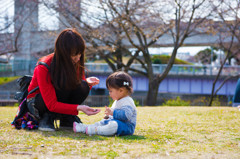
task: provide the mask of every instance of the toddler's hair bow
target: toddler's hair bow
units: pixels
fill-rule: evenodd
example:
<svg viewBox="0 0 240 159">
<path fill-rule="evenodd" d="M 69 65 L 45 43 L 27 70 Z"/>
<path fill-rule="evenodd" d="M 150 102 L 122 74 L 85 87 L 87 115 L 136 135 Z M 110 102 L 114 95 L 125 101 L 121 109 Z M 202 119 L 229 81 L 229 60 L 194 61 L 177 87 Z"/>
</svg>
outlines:
<svg viewBox="0 0 240 159">
<path fill-rule="evenodd" d="M 124 80 L 123 85 L 125 85 L 129 86 L 129 82 L 125 82 Z"/>
</svg>

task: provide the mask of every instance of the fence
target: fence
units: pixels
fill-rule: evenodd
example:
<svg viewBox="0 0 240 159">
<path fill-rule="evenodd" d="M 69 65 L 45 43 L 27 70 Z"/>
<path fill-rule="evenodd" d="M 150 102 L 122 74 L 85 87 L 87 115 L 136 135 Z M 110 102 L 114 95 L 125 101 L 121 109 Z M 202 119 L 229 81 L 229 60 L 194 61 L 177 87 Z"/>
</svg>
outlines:
<svg viewBox="0 0 240 159">
<path fill-rule="evenodd" d="M 207 75 L 211 76 L 213 75 L 217 75 L 220 66 L 202 65 L 183 65 L 175 64 L 171 69 L 169 73 L 169 74 L 176 75 Z M 15 60 L 16 61 L 12 61 L 8 64 L 0 64 L 0 75 L 7 72 L 13 74 L 11 75 L 16 75 L 18 71 L 19 72 L 23 71 L 32 72 L 36 64 L 36 61 L 31 61 L 23 60 L 19 61 Z M 108 64 L 104 63 L 86 63 L 85 66 L 91 73 L 112 73 L 112 71 Z M 223 67 L 222 74 L 220 75 L 226 75 L 224 76 L 233 75 L 237 75 L 240 71 L 240 66 L 229 66 L 227 65 Z M 154 73 L 163 73 L 167 66 L 167 64 L 152 64 Z M 131 67 L 132 68 L 146 72 L 146 70 L 144 70 L 140 64 L 132 64 Z M 129 73 L 135 73 L 130 71 L 129 71 Z"/>
<path fill-rule="evenodd" d="M 212 76 L 213 75 L 217 75 L 218 71 L 220 68 L 220 66 L 202 65 L 186 65 L 174 64 L 171 69 L 169 73 L 169 74 L 176 75 L 208 75 Z M 103 63 L 86 63 L 86 68 L 92 72 L 111 73 L 112 71 L 110 67 L 107 64 Z M 227 65 L 223 67 L 222 74 L 220 75 L 226 75 L 224 76 L 233 75 L 237 75 L 240 71 L 240 66 L 229 66 Z M 167 66 L 167 64 L 153 64 L 153 72 L 156 73 L 163 73 Z M 131 67 L 132 68 L 146 72 L 141 66 L 140 64 L 132 64 Z M 129 71 L 129 73 L 135 73 L 130 71 Z"/>
</svg>

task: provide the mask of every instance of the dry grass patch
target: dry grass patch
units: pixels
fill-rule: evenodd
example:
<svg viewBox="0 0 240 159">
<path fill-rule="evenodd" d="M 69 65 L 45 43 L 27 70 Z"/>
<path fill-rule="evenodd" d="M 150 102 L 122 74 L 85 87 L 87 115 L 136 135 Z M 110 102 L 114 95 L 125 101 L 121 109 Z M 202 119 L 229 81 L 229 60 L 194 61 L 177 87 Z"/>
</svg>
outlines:
<svg viewBox="0 0 240 159">
<path fill-rule="evenodd" d="M 22 130 L 16 130 L 11 128 L 10 124 L 16 112 L 17 107 L 0 107 L 0 158 L 89 158 L 240 158 L 240 113 L 236 108 L 228 107 L 138 107 L 138 115 L 136 131 L 133 136 L 114 137 L 90 136 L 83 134 L 75 133 L 71 130 L 61 130 L 54 132 L 43 132 L 36 130 L 32 131 Z M 103 110 L 99 115 L 93 116 L 87 116 L 83 114 L 78 114 L 84 123 L 92 123 L 101 119 L 104 115 Z"/>
</svg>

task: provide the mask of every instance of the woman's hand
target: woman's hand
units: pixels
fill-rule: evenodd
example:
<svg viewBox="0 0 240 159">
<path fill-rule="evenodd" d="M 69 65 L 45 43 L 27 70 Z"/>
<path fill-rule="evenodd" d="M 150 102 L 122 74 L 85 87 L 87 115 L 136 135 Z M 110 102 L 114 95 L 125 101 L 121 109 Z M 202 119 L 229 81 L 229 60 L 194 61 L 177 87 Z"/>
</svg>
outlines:
<svg viewBox="0 0 240 159">
<path fill-rule="evenodd" d="M 102 110 L 98 109 L 94 109 L 88 106 L 84 105 L 78 105 L 77 108 L 78 111 L 82 111 L 84 113 L 89 116 L 92 115 L 94 115 L 100 112 Z"/>
<path fill-rule="evenodd" d="M 87 82 L 89 86 L 94 86 L 98 84 L 99 84 L 99 79 L 96 77 L 88 77 L 87 79 L 86 77 L 86 82 Z"/>
<path fill-rule="evenodd" d="M 113 112 L 109 107 L 105 106 L 105 115 L 108 116 L 110 115 L 113 116 Z"/>
</svg>

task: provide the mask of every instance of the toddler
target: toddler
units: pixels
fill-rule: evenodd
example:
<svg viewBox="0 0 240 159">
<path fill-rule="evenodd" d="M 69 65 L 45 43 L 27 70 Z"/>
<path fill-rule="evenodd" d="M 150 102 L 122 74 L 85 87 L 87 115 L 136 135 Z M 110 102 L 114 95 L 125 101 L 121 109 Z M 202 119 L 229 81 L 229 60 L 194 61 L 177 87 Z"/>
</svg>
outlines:
<svg viewBox="0 0 240 159">
<path fill-rule="evenodd" d="M 133 135 L 135 129 L 136 123 L 136 118 L 137 114 L 136 107 L 133 100 L 129 95 L 131 95 L 133 91 L 132 84 L 132 79 L 130 75 L 122 71 L 120 71 L 112 74 L 107 78 L 106 82 L 106 86 L 109 91 L 109 95 L 114 101 L 111 108 L 109 108 L 105 106 L 105 119 L 90 125 L 74 122 L 73 124 L 73 128 L 74 132 L 78 132 L 85 133 L 89 135 L 94 135 L 94 134 L 106 136 L 119 135 L 119 136 L 126 135 Z"/>
</svg>

